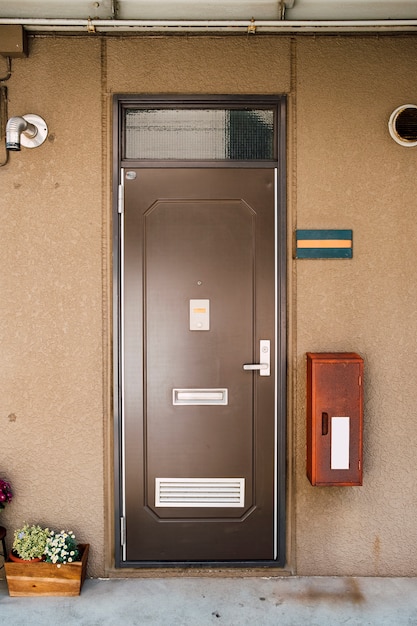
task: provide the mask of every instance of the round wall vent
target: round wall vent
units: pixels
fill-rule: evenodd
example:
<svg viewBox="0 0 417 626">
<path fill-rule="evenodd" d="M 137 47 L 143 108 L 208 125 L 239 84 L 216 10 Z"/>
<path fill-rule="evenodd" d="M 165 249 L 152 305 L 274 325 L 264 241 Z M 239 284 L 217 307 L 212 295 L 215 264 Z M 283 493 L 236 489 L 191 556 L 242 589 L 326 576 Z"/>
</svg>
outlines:
<svg viewBox="0 0 417 626">
<path fill-rule="evenodd" d="M 400 145 L 410 147 L 417 146 L 417 105 L 407 104 L 399 107 L 393 111 L 390 117 L 388 125 L 391 137 Z"/>
</svg>

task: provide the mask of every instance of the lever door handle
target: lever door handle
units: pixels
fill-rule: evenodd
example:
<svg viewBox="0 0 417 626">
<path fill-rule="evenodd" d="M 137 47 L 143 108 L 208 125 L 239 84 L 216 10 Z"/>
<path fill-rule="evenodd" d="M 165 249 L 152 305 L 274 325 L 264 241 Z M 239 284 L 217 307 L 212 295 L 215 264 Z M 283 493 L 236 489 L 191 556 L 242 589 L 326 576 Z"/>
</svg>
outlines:
<svg viewBox="0 0 417 626">
<path fill-rule="evenodd" d="M 264 361 L 261 363 L 252 363 L 243 365 L 243 369 L 246 370 L 259 371 L 261 376 L 270 376 L 270 340 L 260 340 L 260 360 Z"/>
</svg>

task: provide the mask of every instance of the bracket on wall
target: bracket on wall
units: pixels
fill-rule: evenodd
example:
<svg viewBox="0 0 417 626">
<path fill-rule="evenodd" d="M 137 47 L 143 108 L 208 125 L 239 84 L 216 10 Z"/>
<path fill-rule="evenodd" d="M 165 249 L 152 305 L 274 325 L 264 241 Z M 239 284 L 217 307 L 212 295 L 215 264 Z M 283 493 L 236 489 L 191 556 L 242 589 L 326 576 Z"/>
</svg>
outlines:
<svg viewBox="0 0 417 626">
<path fill-rule="evenodd" d="M 296 235 L 295 258 L 300 259 L 350 259 L 353 255 L 353 235 L 352 230 L 297 230 Z"/>
</svg>

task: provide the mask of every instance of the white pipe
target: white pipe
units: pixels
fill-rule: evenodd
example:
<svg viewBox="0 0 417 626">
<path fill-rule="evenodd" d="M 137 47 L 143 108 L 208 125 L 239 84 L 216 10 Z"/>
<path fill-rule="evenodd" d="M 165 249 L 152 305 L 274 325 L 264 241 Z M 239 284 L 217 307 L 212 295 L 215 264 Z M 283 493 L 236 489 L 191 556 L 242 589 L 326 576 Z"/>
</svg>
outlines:
<svg viewBox="0 0 417 626">
<path fill-rule="evenodd" d="M 296 21 L 284 20 L 147 20 L 132 19 L 130 20 L 82 19 L 38 18 L 0 18 L 0 25 L 21 25 L 33 30 L 45 28 L 50 29 L 62 28 L 67 30 L 75 27 L 89 31 L 96 30 L 102 31 L 125 28 L 129 30 L 150 28 L 177 29 L 190 29 L 194 28 L 203 29 L 214 29 L 218 30 L 239 28 L 268 30 L 277 32 L 322 30 L 328 32 L 346 29 L 351 30 L 364 29 L 369 30 L 382 29 L 387 32 L 406 29 L 413 30 L 417 28 L 417 19 L 367 20 L 300 20 Z"/>
<path fill-rule="evenodd" d="M 21 147 L 21 134 L 24 133 L 30 138 L 34 138 L 37 133 L 37 128 L 32 124 L 22 117 L 11 117 L 8 121 L 6 127 L 6 149 L 16 151 L 20 151 Z"/>
</svg>

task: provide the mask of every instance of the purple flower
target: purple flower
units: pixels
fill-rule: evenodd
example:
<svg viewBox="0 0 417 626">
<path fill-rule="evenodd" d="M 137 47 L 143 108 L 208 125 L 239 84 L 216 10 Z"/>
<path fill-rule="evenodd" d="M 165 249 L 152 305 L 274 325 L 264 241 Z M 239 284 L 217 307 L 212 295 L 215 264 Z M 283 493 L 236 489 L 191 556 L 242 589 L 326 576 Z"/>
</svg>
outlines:
<svg viewBox="0 0 417 626">
<path fill-rule="evenodd" d="M 0 479 L 0 510 L 4 508 L 6 503 L 10 503 L 13 497 L 13 493 L 12 492 L 10 483 L 2 479 Z"/>
</svg>

